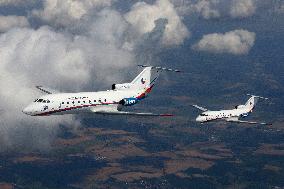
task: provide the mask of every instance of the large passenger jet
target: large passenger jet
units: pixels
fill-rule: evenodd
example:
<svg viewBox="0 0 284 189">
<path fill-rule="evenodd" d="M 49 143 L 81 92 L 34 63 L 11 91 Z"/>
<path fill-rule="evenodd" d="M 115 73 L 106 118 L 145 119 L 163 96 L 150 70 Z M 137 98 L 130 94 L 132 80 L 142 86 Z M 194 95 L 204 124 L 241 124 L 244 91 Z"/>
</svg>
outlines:
<svg viewBox="0 0 284 189">
<path fill-rule="evenodd" d="M 112 90 L 93 92 L 67 93 L 60 93 L 41 86 L 37 86 L 36 88 L 47 94 L 37 99 L 32 103 L 23 109 L 23 113 L 33 116 L 41 116 L 58 115 L 67 114 L 90 113 L 108 115 L 125 115 L 148 116 L 172 116 L 172 114 L 165 114 L 143 113 L 130 112 L 122 111 L 124 106 L 132 106 L 136 104 L 146 97 L 151 91 L 158 77 L 160 72 L 165 71 L 181 72 L 178 70 L 169 69 L 165 68 L 142 65 L 138 65 L 144 69 L 133 81 L 129 83 L 117 84 L 112 84 Z M 151 80 L 151 71 L 156 69 L 156 73 L 155 78 Z"/>
<path fill-rule="evenodd" d="M 260 96 L 251 95 L 249 94 L 247 95 L 251 96 L 245 104 L 246 105 L 239 105 L 234 108 L 235 109 L 227 110 L 211 111 L 205 108 L 201 107 L 197 105 L 193 105 L 193 107 L 200 109 L 202 112 L 196 119 L 197 122 L 201 122 L 202 123 L 217 120 L 224 120 L 230 122 L 242 123 L 253 124 L 268 125 L 272 125 L 269 123 L 250 121 L 239 120 L 239 118 L 247 117 L 253 110 L 258 98 L 267 100 L 269 98 L 265 98 Z"/>
</svg>

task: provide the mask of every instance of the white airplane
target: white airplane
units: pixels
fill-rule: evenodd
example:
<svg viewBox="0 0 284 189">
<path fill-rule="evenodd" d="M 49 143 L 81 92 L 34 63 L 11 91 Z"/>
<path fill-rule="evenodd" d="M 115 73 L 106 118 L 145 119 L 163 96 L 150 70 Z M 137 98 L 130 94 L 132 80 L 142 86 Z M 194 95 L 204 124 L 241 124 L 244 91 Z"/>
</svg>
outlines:
<svg viewBox="0 0 284 189">
<path fill-rule="evenodd" d="M 67 114 L 90 113 L 108 115 L 125 115 L 148 116 L 174 116 L 171 114 L 163 114 L 143 113 L 139 113 L 122 111 L 124 106 L 132 106 L 136 104 L 146 97 L 151 91 L 158 77 L 160 72 L 165 71 L 180 72 L 179 70 L 175 70 L 161 67 L 157 67 L 142 65 L 138 65 L 144 69 L 131 83 L 115 84 L 112 85 L 112 90 L 93 92 L 67 93 L 61 93 L 41 86 L 37 86 L 38 89 L 47 94 L 37 99 L 32 103 L 23 109 L 23 113 L 33 116 L 39 116 L 60 115 Z M 151 70 L 157 70 L 155 78 L 151 80 Z"/>
<path fill-rule="evenodd" d="M 239 105 L 234 108 L 236 109 L 227 110 L 211 111 L 205 108 L 201 107 L 197 105 L 191 105 L 194 107 L 199 109 L 203 111 L 196 119 L 197 122 L 201 122 L 202 123 L 217 120 L 224 120 L 229 122 L 244 123 L 251 124 L 270 125 L 272 124 L 270 124 L 262 122 L 248 121 L 239 120 L 239 118 L 246 117 L 251 113 L 256 103 L 258 98 L 265 99 L 265 100 L 269 99 L 264 97 L 247 94 L 247 95 L 251 96 L 247 102 L 243 105 Z"/>
</svg>

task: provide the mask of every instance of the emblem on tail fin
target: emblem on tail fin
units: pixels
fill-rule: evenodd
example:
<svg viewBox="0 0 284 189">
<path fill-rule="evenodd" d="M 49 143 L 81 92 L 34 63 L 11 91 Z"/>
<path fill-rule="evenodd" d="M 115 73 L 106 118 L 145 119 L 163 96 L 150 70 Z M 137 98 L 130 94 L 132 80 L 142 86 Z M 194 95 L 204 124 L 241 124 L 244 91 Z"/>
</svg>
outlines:
<svg viewBox="0 0 284 189">
<path fill-rule="evenodd" d="M 141 83 L 144 84 L 145 84 L 146 80 L 147 79 L 141 78 Z"/>
</svg>

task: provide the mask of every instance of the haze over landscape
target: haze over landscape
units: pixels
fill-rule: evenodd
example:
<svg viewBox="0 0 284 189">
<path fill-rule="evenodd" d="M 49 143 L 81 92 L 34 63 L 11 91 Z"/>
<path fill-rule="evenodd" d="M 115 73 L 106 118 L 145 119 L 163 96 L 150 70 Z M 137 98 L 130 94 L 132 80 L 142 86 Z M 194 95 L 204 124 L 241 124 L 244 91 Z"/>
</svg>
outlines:
<svg viewBox="0 0 284 189">
<path fill-rule="evenodd" d="M 0 178 L 0 188 L 135 188 L 284 188 L 284 132 L 283 128 L 284 114 L 284 53 L 284 1 L 277 0 L 115 0 L 0 0 Z M 143 101 L 127 110 L 143 112 L 162 112 L 176 114 L 174 118 L 149 118 L 69 115 L 42 117 L 31 117 L 22 113 L 23 108 L 42 94 L 34 86 L 41 85 L 64 92 L 96 91 L 110 89 L 113 83 L 122 83 L 130 81 L 141 71 L 137 64 L 161 66 L 183 70 L 185 74 L 163 73 L 149 97 Z M 200 112 L 190 106 L 194 103 L 210 109 L 228 109 L 247 101 L 247 93 L 268 97 L 269 101 L 259 101 L 254 111 L 246 120 L 261 120 L 273 123 L 273 126 L 263 126 L 217 122 L 205 124 L 196 124 L 195 118 Z"/>
</svg>

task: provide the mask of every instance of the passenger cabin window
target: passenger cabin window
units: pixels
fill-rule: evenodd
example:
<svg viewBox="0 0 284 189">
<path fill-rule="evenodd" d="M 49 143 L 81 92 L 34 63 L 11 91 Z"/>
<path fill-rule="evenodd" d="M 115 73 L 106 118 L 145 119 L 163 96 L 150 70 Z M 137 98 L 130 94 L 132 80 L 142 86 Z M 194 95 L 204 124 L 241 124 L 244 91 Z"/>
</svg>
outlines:
<svg viewBox="0 0 284 189">
<path fill-rule="evenodd" d="M 96 100 L 93 101 L 96 102 Z"/>
<path fill-rule="evenodd" d="M 104 101 L 106 102 L 108 100 L 105 99 Z"/>
<path fill-rule="evenodd" d="M 80 103 L 80 101 L 77 102 Z"/>
<path fill-rule="evenodd" d="M 64 104 L 64 102 L 61 103 Z"/>
<path fill-rule="evenodd" d="M 66 103 L 69 104 L 69 102 Z"/>
</svg>

